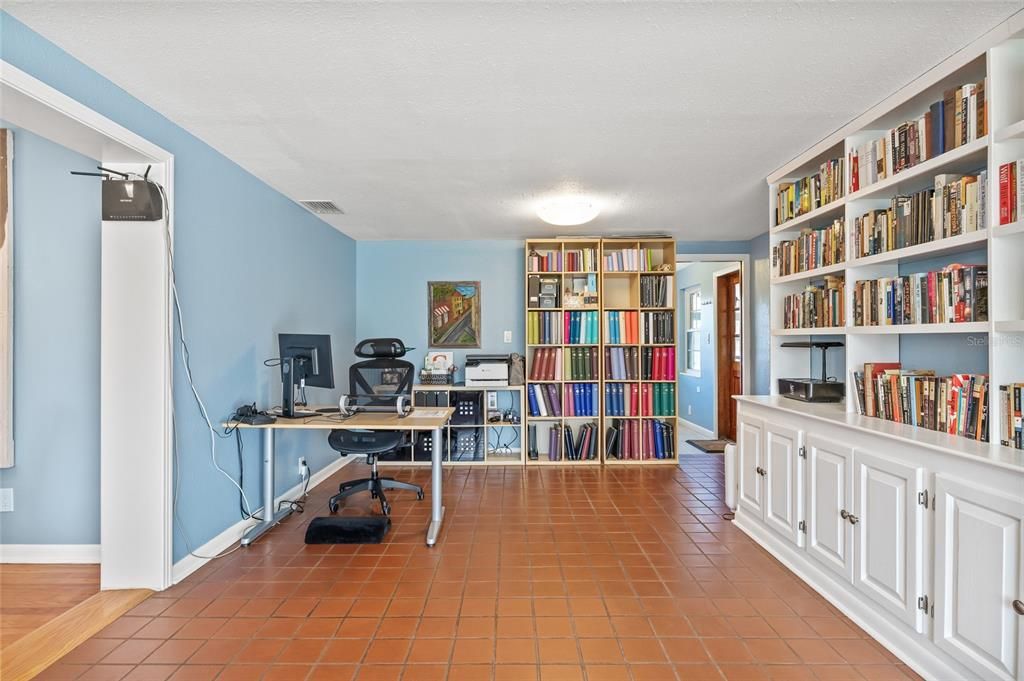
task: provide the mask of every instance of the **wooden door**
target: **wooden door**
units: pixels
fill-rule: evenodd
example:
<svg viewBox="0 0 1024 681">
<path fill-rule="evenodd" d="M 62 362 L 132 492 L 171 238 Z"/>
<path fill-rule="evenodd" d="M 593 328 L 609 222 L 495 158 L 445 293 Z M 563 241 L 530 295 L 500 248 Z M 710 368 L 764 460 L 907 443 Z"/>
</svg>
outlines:
<svg viewBox="0 0 1024 681">
<path fill-rule="evenodd" d="M 848 521 L 848 515 L 853 509 L 852 499 L 853 491 L 852 486 L 853 450 L 847 445 L 809 434 L 807 440 L 808 464 L 808 483 L 807 553 L 821 564 L 848 582 L 852 581 L 854 564 L 852 554 L 853 525 Z"/>
<path fill-rule="evenodd" d="M 740 270 L 717 277 L 716 284 L 717 290 L 716 331 L 717 335 L 716 346 L 718 437 L 736 441 L 736 403 L 732 396 L 742 394 L 742 304 Z"/>
<path fill-rule="evenodd" d="M 740 436 L 738 443 L 739 455 L 739 497 L 738 504 L 758 518 L 763 518 L 762 493 L 763 447 L 763 422 L 758 419 L 746 418 L 739 424 Z"/>
<path fill-rule="evenodd" d="M 764 522 L 792 544 L 799 547 L 803 546 L 804 534 L 800 528 L 803 512 L 803 469 L 800 454 L 803 432 L 767 422 L 765 426 L 764 479 Z"/>
<path fill-rule="evenodd" d="M 855 469 L 854 552 L 856 559 L 854 582 L 856 588 L 918 632 L 924 632 L 924 613 L 918 606 L 918 599 L 923 593 L 923 539 L 924 535 L 923 470 L 880 456 L 856 450 L 854 456 Z"/>
<path fill-rule="evenodd" d="M 936 645 L 974 671 L 979 678 L 1010 681 L 1024 677 L 1024 636 L 1023 617 L 1014 612 L 1013 601 L 1024 598 L 1024 565 L 1022 561 L 1024 502 L 945 475 L 936 475 L 935 594 L 933 639 Z"/>
</svg>

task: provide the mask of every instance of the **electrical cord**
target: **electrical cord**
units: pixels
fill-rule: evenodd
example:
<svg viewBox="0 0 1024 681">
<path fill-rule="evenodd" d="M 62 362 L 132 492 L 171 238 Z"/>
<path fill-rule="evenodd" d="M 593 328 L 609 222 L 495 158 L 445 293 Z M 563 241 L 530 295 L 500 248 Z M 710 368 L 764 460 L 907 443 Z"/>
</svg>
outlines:
<svg viewBox="0 0 1024 681">
<path fill-rule="evenodd" d="M 174 308 L 174 317 L 178 327 L 181 356 L 191 392 L 210 433 L 210 450 L 212 465 L 239 490 L 246 512 L 252 517 L 249 503 L 241 486 L 225 471 L 218 464 L 216 458 L 216 437 L 228 438 L 229 434 L 219 434 L 211 423 L 205 406 L 193 381 L 190 363 L 190 354 L 183 325 L 182 313 L 176 284 L 175 265 L 171 243 L 170 224 L 170 208 L 163 186 L 156 184 L 164 202 L 164 228 L 163 232 L 169 272 L 169 280 Z M 178 503 L 181 481 L 175 406 L 173 396 L 170 402 L 172 425 L 172 470 L 175 479 L 172 497 L 172 514 L 189 554 L 197 558 L 208 560 L 218 559 L 229 555 L 240 548 L 241 544 L 211 557 L 196 553 L 192 546 L 186 527 L 178 511 Z M 171 343 L 173 344 L 173 327 L 169 330 Z"/>
</svg>

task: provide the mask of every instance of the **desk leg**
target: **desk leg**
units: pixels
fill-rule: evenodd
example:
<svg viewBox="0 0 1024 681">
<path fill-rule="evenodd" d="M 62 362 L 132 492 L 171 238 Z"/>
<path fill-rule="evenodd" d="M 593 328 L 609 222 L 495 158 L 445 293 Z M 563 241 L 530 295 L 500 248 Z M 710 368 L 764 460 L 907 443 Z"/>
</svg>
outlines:
<svg viewBox="0 0 1024 681">
<path fill-rule="evenodd" d="M 445 510 L 442 504 L 442 438 L 441 427 L 432 430 L 432 456 L 431 521 L 428 528 L 426 540 L 427 546 L 434 546 L 438 539 Z"/>
<path fill-rule="evenodd" d="M 262 491 L 263 521 L 246 532 L 241 539 L 241 546 L 248 546 L 293 512 L 290 506 L 274 514 L 275 500 L 275 428 L 264 428 L 260 429 L 262 441 L 263 461 Z"/>
</svg>

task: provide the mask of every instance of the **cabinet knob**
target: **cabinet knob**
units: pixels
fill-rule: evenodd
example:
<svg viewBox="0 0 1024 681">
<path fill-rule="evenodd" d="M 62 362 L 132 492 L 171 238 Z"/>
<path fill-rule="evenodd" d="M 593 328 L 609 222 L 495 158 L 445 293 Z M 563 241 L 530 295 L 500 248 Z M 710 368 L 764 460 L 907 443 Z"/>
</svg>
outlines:
<svg viewBox="0 0 1024 681">
<path fill-rule="evenodd" d="M 851 515 L 844 509 L 840 510 L 840 515 L 842 519 L 846 520 Z"/>
<path fill-rule="evenodd" d="M 1012 604 L 1014 611 L 1019 615 L 1024 615 L 1024 602 L 1018 599 L 1013 601 Z"/>
<path fill-rule="evenodd" d="M 852 514 L 848 514 L 847 520 L 848 520 L 851 525 L 855 525 L 859 522 L 859 518 L 856 516 Z"/>
</svg>

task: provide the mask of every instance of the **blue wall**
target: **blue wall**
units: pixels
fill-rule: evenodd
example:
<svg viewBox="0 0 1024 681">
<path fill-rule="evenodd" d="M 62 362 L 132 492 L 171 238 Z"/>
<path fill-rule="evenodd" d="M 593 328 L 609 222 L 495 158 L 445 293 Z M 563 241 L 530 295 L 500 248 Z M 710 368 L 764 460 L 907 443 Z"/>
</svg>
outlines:
<svg viewBox="0 0 1024 681">
<path fill-rule="evenodd" d="M 15 224 L 14 279 L 14 424 L 16 467 L 0 471 L 0 486 L 15 490 L 15 511 L 0 516 L 0 544 L 99 543 L 99 459 L 100 225 L 98 219 L 100 204 L 97 180 L 70 176 L 69 169 L 91 169 L 96 162 L 29 132 L 0 123 L 14 132 L 13 203 Z M 54 419 L 60 419 L 60 428 L 53 428 Z"/>
<path fill-rule="evenodd" d="M 751 356 L 747 369 L 752 372 L 752 393 L 758 395 L 770 394 L 770 294 L 769 290 L 770 270 L 770 245 L 769 236 L 767 232 L 749 242 L 752 274 L 750 307 L 751 315 L 750 337 L 751 341 Z"/>
<path fill-rule="evenodd" d="M 7 14 L 0 12 L 1 58 L 175 154 L 176 261 L 178 284 L 196 381 L 214 420 L 226 416 L 240 403 L 255 400 L 264 406 L 279 401 L 279 382 L 273 370 L 263 367 L 262 360 L 277 355 L 275 334 L 280 331 L 332 333 L 334 337 L 336 374 L 343 375 L 355 340 L 355 242 L 324 223 L 152 109 L 137 100 Z M 239 520 L 237 495 L 230 483 L 212 468 L 206 430 L 188 391 L 179 357 L 175 357 L 175 409 L 177 414 L 181 485 L 174 548 L 175 560 L 187 554 L 180 529 L 183 523 L 195 548 Z M 297 435 L 280 438 L 279 492 L 299 482 L 295 458 L 306 455 L 314 471 L 335 460 L 322 435 Z M 94 543 L 96 519 L 70 509 L 60 517 L 64 533 L 59 536 L 44 532 L 7 539 L 28 543 Z M 254 505 L 257 499 L 259 453 L 256 439 L 246 436 L 247 493 Z M 232 441 L 218 442 L 218 460 L 229 472 L 238 473 Z M 16 502 L 47 493 L 46 486 L 63 488 L 63 477 L 55 481 L 51 475 L 41 490 L 26 486 L 15 490 Z M 87 304 L 92 293 L 65 288 L 79 302 Z M 315 390 L 313 397 L 327 402 L 339 393 Z M 51 413 L 34 414 L 38 428 L 52 420 Z M 20 452 L 18 466 L 24 464 L 30 453 Z M 54 395 L 61 386 L 49 386 Z"/>
<path fill-rule="evenodd" d="M 427 325 L 427 281 L 472 280 L 481 282 L 481 349 L 454 351 L 456 364 L 461 368 L 466 354 L 523 352 L 525 345 L 524 322 L 524 247 L 522 241 L 502 240 L 481 240 L 477 241 L 361 241 L 357 243 L 359 292 L 357 327 L 359 337 L 397 336 L 416 348 L 408 357 L 419 369 L 428 350 Z M 504 330 L 512 330 L 512 343 L 504 343 Z"/>
</svg>

